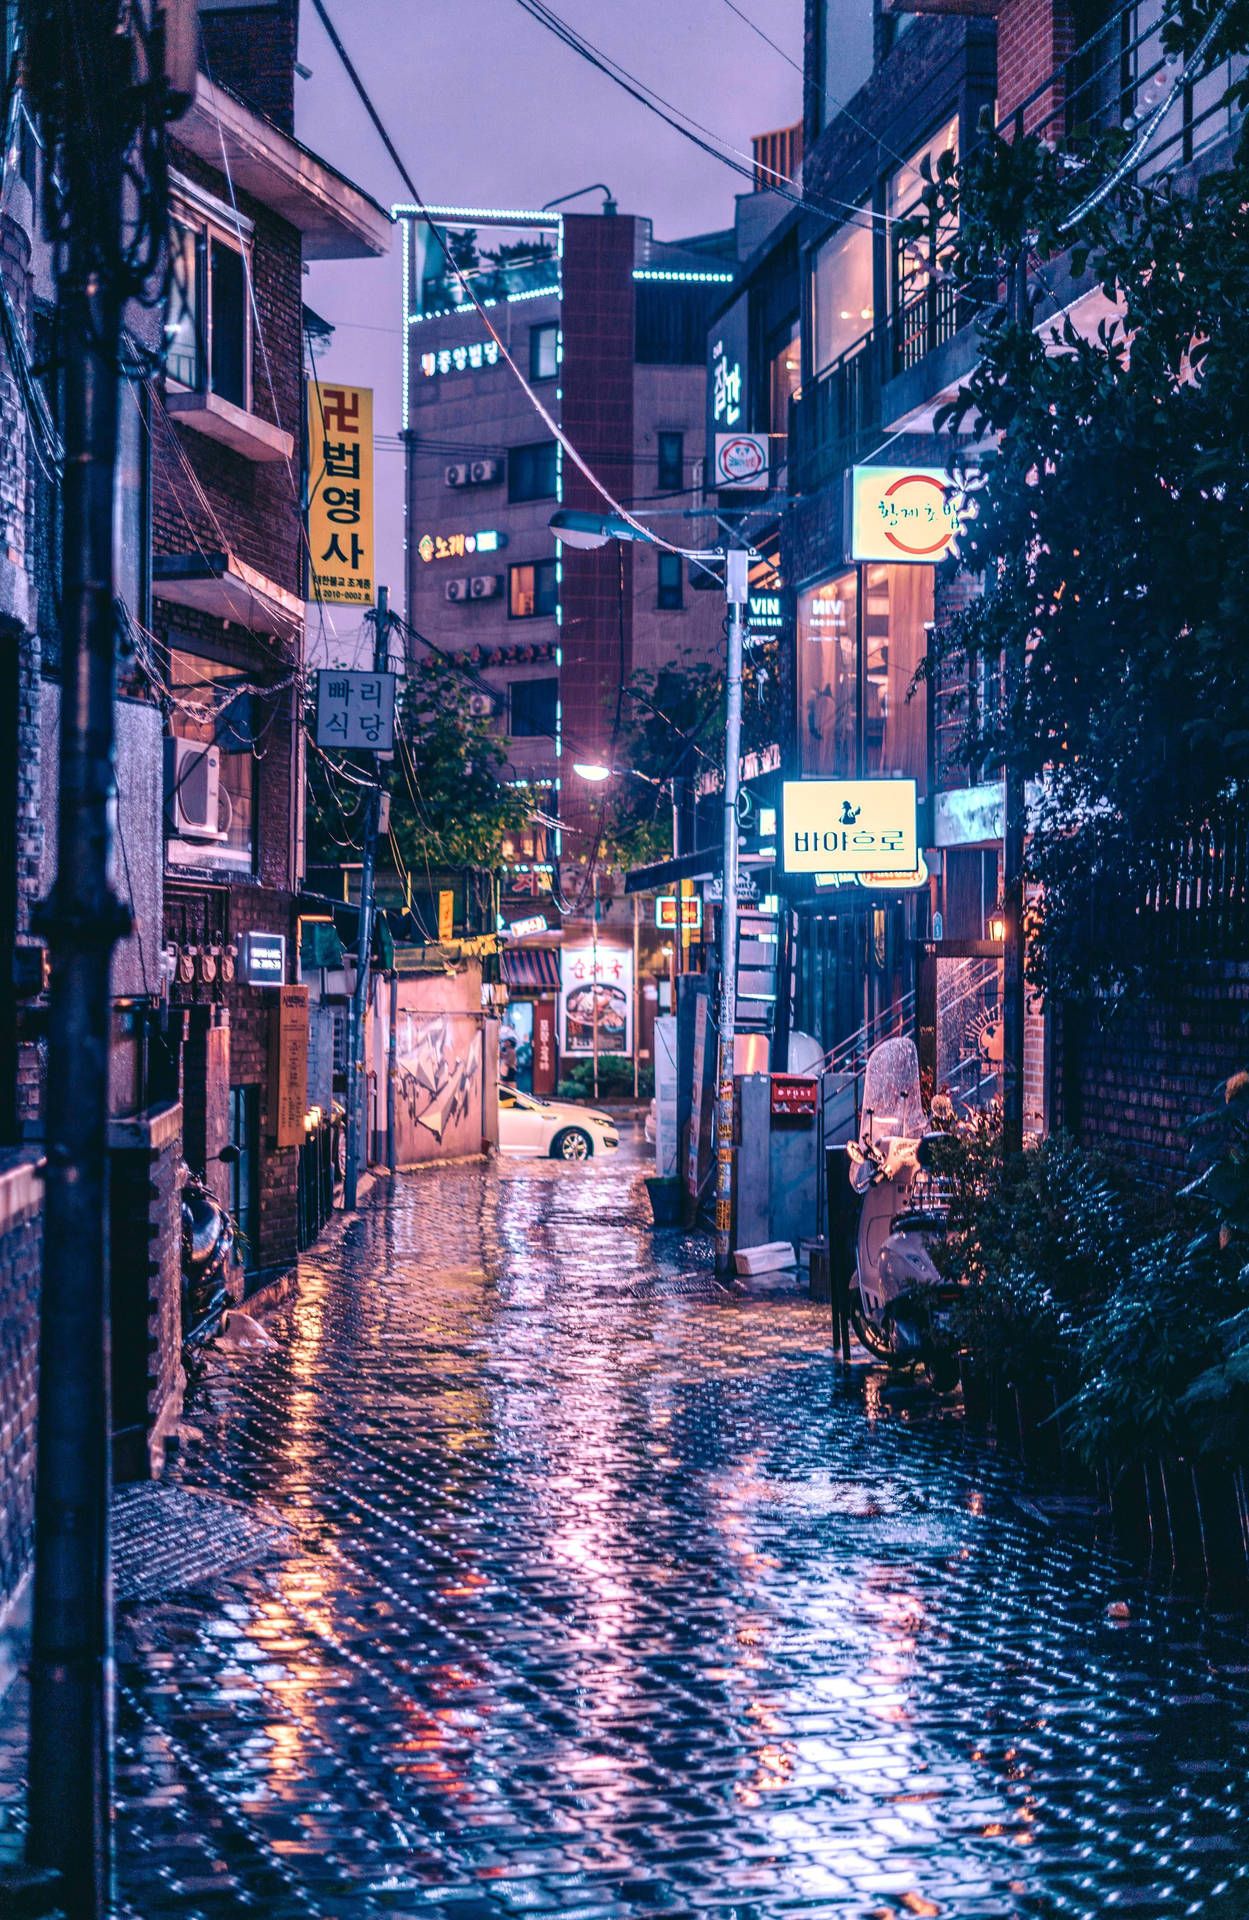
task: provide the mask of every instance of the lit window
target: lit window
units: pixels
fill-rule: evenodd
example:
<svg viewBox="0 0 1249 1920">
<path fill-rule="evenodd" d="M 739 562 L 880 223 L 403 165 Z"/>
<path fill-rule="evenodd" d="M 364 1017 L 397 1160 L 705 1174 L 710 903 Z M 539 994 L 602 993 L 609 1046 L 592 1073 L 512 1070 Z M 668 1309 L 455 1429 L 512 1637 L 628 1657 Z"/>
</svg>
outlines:
<svg viewBox="0 0 1249 1920">
<path fill-rule="evenodd" d="M 535 381 L 548 380 L 556 377 L 559 365 L 559 329 L 557 323 L 546 323 L 530 328 L 530 378 Z"/>
<path fill-rule="evenodd" d="M 833 364 L 871 332 L 873 321 L 873 237 L 870 221 L 865 212 L 860 223 L 844 225 L 816 252 L 812 286 L 814 329 L 814 369 L 817 374 Z"/>
<path fill-rule="evenodd" d="M 515 565 L 509 567 L 509 615 L 513 618 L 527 618 L 554 614 L 557 603 L 556 563 L 553 559 Z"/>
</svg>

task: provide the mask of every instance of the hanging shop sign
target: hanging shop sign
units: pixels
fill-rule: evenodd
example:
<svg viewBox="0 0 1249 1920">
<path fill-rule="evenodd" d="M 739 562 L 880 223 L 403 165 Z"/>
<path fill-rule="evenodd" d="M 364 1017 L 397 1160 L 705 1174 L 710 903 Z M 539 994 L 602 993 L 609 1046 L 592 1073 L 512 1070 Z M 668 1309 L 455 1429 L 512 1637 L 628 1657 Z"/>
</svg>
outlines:
<svg viewBox="0 0 1249 1920">
<path fill-rule="evenodd" d="M 655 925 L 660 930 L 675 931 L 679 924 L 686 930 L 700 930 L 702 923 L 702 902 L 697 896 L 687 896 L 680 900 L 674 895 L 662 895 L 655 899 Z"/>
<path fill-rule="evenodd" d="M 242 936 L 241 977 L 246 984 L 257 987 L 284 987 L 286 974 L 286 937 L 280 934 L 252 930 Z"/>
<path fill-rule="evenodd" d="M 459 559 L 478 554 L 488 554 L 500 551 L 508 544 L 507 534 L 498 530 L 487 529 L 474 531 L 431 534 L 426 532 L 419 540 L 417 549 L 421 562 L 428 563 L 438 560 Z"/>
<path fill-rule="evenodd" d="M 548 922 L 545 915 L 535 915 L 511 922 L 506 930 L 511 937 L 519 939 L 534 935 L 542 934 L 548 932 Z"/>
<path fill-rule="evenodd" d="M 960 530 L 959 509 L 952 495 L 950 476 L 942 469 L 862 466 L 852 470 L 852 509 L 851 554 L 855 561 L 884 561 L 934 564 L 948 554 Z"/>
<path fill-rule="evenodd" d="M 271 1017 L 271 1123 L 278 1147 L 302 1146 L 306 1136 L 309 1044 L 309 988 L 305 985 L 284 985 Z"/>
<path fill-rule="evenodd" d="M 743 293 L 720 315 L 714 331 L 709 335 L 706 390 L 706 456 L 708 473 L 717 473 L 717 436 L 744 437 L 750 421 L 749 368 L 749 296 Z M 713 485 L 739 486 L 739 481 L 722 482 L 717 479 Z"/>
<path fill-rule="evenodd" d="M 368 750 L 383 753 L 393 752 L 396 676 L 389 673 L 323 669 L 317 674 L 317 707 L 315 741 L 321 747 Z"/>
<path fill-rule="evenodd" d="M 777 593 L 751 593 L 748 604 L 748 624 L 753 634 L 776 634 L 782 631 L 784 624 L 781 595 Z"/>
<path fill-rule="evenodd" d="M 429 377 L 492 367 L 498 363 L 500 355 L 499 343 L 492 340 L 421 353 L 419 364 L 422 376 Z"/>
<path fill-rule="evenodd" d="M 565 949 L 562 960 L 560 1000 L 561 1044 L 563 1054 L 574 1057 L 592 1056 L 596 1046 L 599 1053 L 631 1054 L 632 1048 L 633 964 L 630 950 L 599 945 L 596 958 L 593 946 Z"/>
<path fill-rule="evenodd" d="M 913 779 L 845 780 L 784 781 L 782 789 L 782 869 L 786 872 L 851 878 L 868 871 L 876 875 L 913 874 L 919 864 L 917 783 Z"/>
<path fill-rule="evenodd" d="M 453 890 L 440 890 L 438 894 L 437 916 L 438 920 L 438 939 L 441 944 L 449 943 L 454 937 L 455 894 Z"/>
<path fill-rule="evenodd" d="M 309 464 L 308 523 L 310 598 L 333 604 L 372 605 L 375 599 L 374 546 L 373 390 L 310 381 L 307 388 Z"/>
<path fill-rule="evenodd" d="M 766 490 L 768 485 L 768 439 L 765 434 L 716 432 L 713 487 L 717 489 Z"/>
</svg>

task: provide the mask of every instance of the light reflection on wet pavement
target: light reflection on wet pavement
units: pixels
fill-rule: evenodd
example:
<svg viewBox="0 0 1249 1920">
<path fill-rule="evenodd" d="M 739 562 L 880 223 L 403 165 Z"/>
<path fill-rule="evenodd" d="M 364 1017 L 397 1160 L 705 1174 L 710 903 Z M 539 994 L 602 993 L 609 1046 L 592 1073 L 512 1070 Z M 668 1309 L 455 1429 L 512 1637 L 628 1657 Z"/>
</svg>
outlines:
<svg viewBox="0 0 1249 1920">
<path fill-rule="evenodd" d="M 1010 1473 L 951 1426 L 880 1417 L 828 1362 L 826 1313 L 796 1295 L 730 1300 L 708 1283 L 703 1243 L 651 1232 L 637 1164 L 463 1166 L 406 1178 L 306 1269 L 297 1298 L 271 1316 L 274 1351 L 219 1361 L 193 1407 L 178 1484 L 227 1497 L 286 1530 L 275 1553 L 179 1594 L 122 1609 L 119 1876 L 131 1912 L 159 1916 L 489 1916 L 714 1914 L 730 1920 L 1097 1915 L 1249 1915 L 1244 1788 L 1249 1699 L 1243 1624 L 1142 1589 L 1102 1550 L 1040 1525 L 1012 1502 Z M 1128 1592 L 1132 1622 L 1113 1625 L 1106 1603 Z"/>
</svg>

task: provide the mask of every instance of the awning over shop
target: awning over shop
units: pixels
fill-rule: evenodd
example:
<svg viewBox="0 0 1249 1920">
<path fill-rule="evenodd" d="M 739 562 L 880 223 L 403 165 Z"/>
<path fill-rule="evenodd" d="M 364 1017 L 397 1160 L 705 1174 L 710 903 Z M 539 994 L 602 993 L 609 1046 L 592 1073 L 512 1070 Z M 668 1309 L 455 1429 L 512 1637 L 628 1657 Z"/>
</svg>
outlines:
<svg viewBox="0 0 1249 1920">
<path fill-rule="evenodd" d="M 723 870 L 723 847 L 718 845 L 712 848 L 702 849 L 629 871 L 625 875 L 625 894 L 645 893 L 662 890 L 683 880 L 714 878 Z"/>
<path fill-rule="evenodd" d="M 536 992 L 557 991 L 560 985 L 560 964 L 558 951 L 547 948 L 518 948 L 504 951 L 502 958 L 503 980 L 510 989 Z"/>
</svg>

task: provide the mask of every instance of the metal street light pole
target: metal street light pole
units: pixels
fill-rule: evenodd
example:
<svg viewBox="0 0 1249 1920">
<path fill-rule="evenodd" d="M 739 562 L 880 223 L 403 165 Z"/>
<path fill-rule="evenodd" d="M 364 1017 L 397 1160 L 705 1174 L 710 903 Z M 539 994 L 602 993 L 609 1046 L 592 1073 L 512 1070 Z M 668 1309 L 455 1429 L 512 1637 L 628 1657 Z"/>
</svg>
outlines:
<svg viewBox="0 0 1249 1920">
<path fill-rule="evenodd" d="M 731 1273 L 734 1176 L 734 1103 L 737 970 L 739 831 L 737 812 L 740 777 L 743 660 L 748 590 L 748 555 L 744 549 L 733 548 L 726 554 L 726 596 L 728 607 L 723 842 L 723 897 L 720 924 L 720 991 L 717 1096 L 715 1208 L 715 1266 L 718 1277 L 725 1278 Z"/>
<path fill-rule="evenodd" d="M 364 1019 L 371 960 L 374 909 L 376 845 L 380 820 L 380 783 L 375 783 L 368 793 L 365 814 L 355 980 L 349 1016 L 347 1067 L 346 1162 L 344 1177 L 344 1211 L 354 1211 L 357 1205 L 359 1175 L 367 1144 L 364 1137 L 367 1132 L 365 1106 L 367 1079 L 364 1069 Z M 379 586 L 375 622 L 374 670 L 379 673 L 388 671 L 390 618 L 387 586 Z"/>
</svg>

